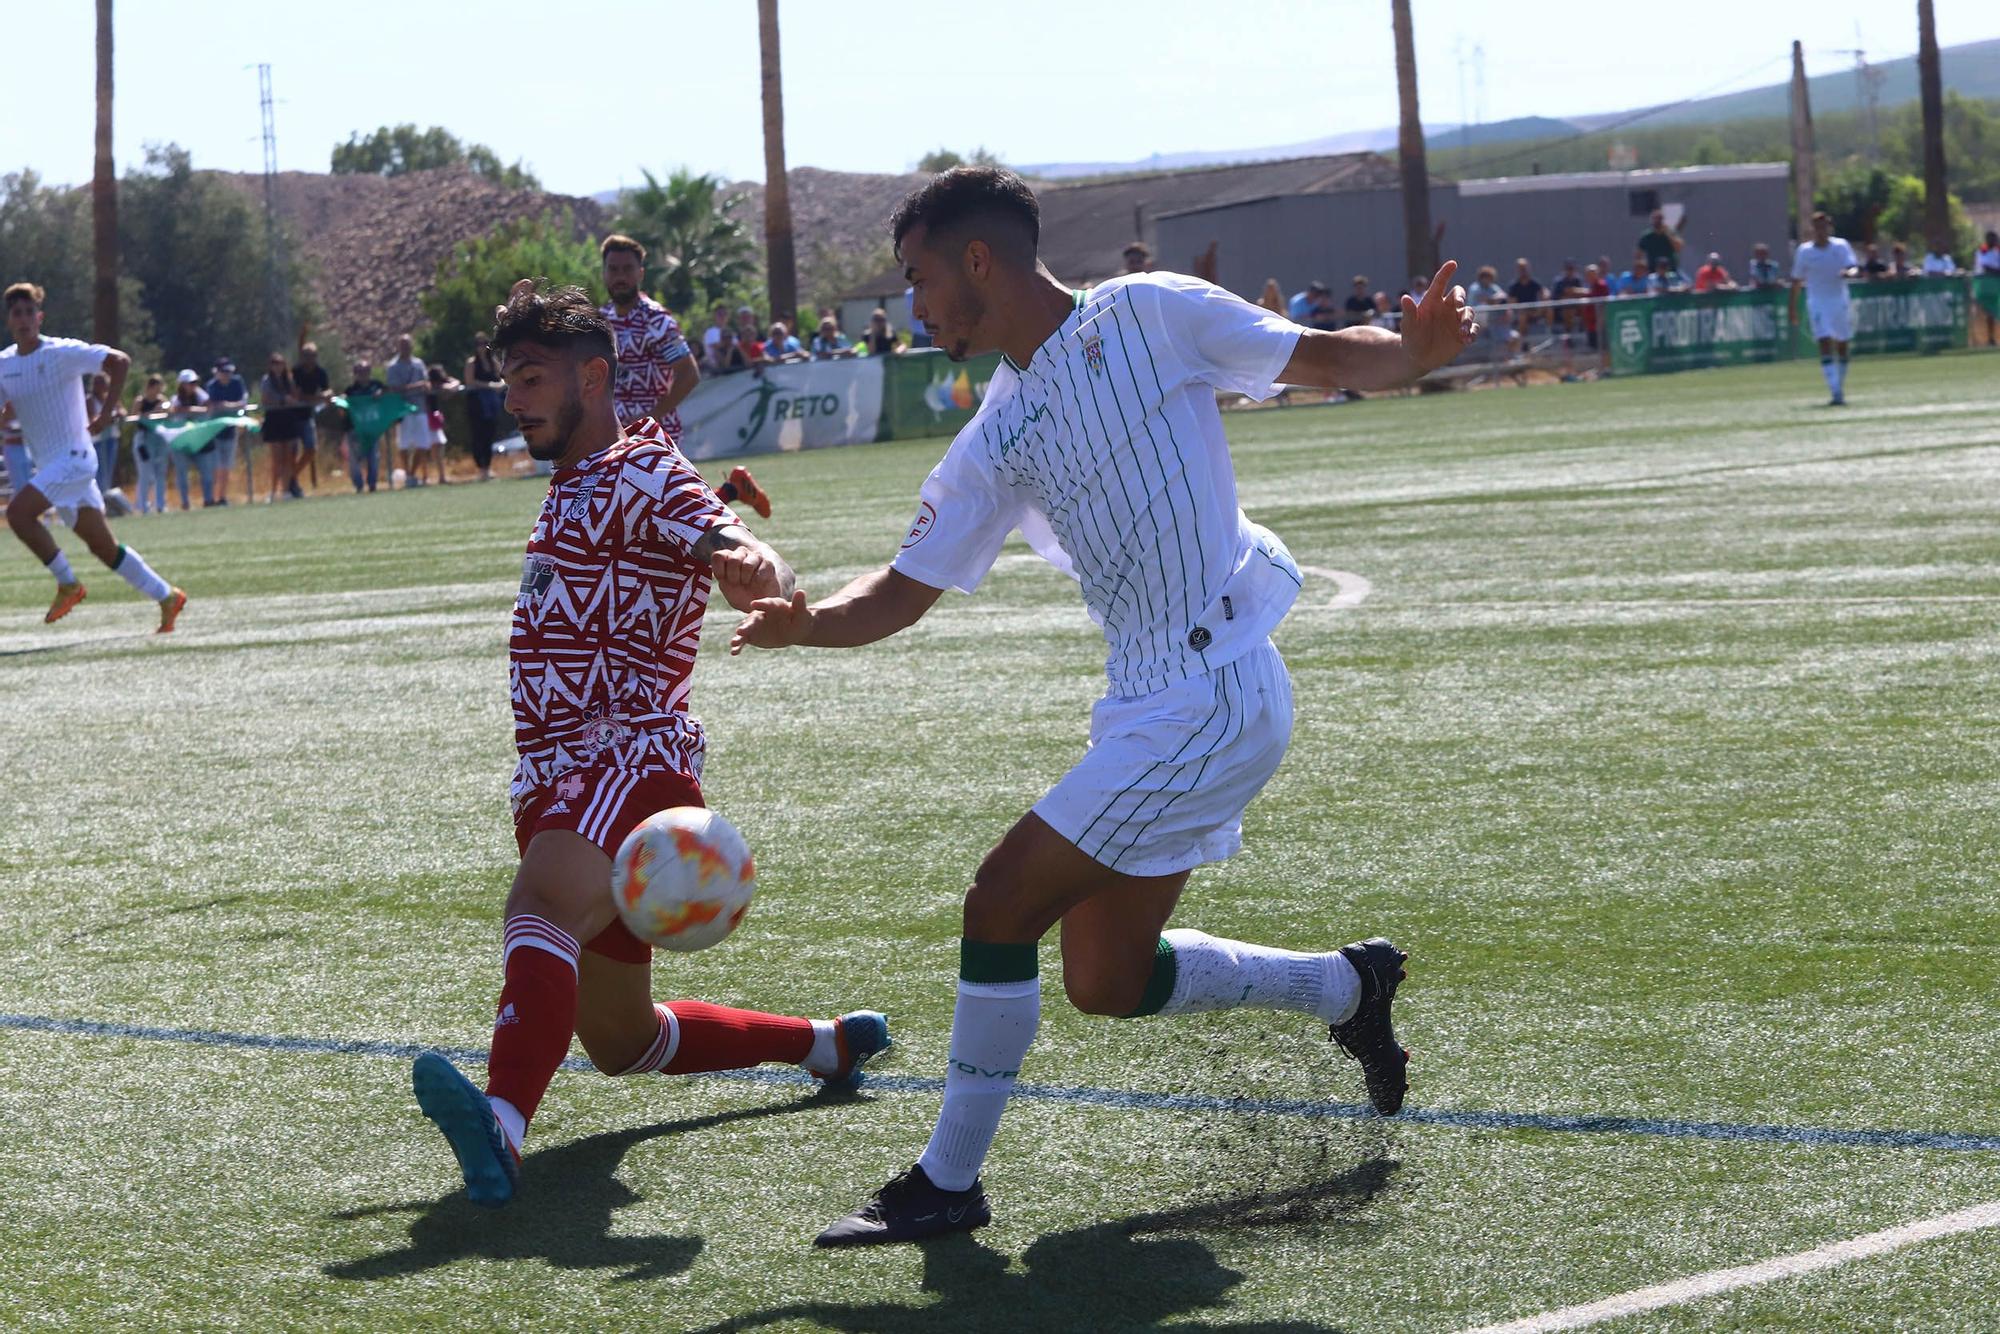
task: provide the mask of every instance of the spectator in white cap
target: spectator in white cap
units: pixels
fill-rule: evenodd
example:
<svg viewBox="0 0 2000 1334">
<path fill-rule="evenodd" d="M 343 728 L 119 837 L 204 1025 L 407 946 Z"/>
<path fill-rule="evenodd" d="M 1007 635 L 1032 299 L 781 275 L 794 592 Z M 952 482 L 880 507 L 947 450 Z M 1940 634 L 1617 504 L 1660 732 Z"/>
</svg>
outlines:
<svg viewBox="0 0 2000 1334">
<path fill-rule="evenodd" d="M 1712 251 L 1708 254 L 1705 263 L 1699 267 L 1695 276 L 1694 291 L 1701 292 L 1720 290 L 1733 290 L 1736 284 L 1722 263 L 1720 253 Z"/>
</svg>

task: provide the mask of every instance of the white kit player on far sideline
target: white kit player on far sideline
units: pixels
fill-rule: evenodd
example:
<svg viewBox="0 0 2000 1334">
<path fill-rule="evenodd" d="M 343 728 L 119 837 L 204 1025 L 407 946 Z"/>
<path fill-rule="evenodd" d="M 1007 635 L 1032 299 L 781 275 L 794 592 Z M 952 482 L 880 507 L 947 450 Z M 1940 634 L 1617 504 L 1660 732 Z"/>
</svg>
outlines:
<svg viewBox="0 0 2000 1334">
<path fill-rule="evenodd" d="M 1125 274 L 1083 292 L 1067 289 L 1038 261 L 1039 205 L 1020 177 L 997 167 L 963 167 L 937 175 L 902 202 L 890 222 L 919 320 L 954 362 L 994 349 L 1006 354 L 979 409 L 923 485 L 916 521 L 895 560 L 824 600 L 761 598 L 736 632 L 731 647 L 863 646 L 913 625 L 949 587 L 973 592 L 1017 528 L 1037 553 L 1074 578 L 1107 643 L 1107 693 L 1093 709 L 1085 754 L 984 858 L 964 902 L 957 993 L 942 1112 L 920 1160 L 816 1239 L 823 1247 L 899 1242 L 983 1226 L 991 1216 L 978 1176 L 1040 1020 L 1037 942 L 1059 925 L 1064 992 L 1079 1010 L 1129 1018 L 1248 1008 L 1295 1012 L 1330 1026 L 1330 1037 L 1359 1062 L 1371 1103 L 1384 1116 L 1402 1108 L 1408 1060 L 1389 1013 L 1407 954 L 1379 936 L 1337 949 L 1287 950 L 1165 927 L 1193 869 L 1239 850 L 1244 809 L 1277 769 L 1292 731 L 1292 683 L 1270 636 L 1298 596 L 1300 572 L 1282 541 L 1242 513 L 1215 390 L 1270 398 L 1279 384 L 1367 390 L 1399 387 L 1452 360 L 1478 331 L 1447 262 L 1416 299 L 1403 297 L 1400 334 L 1371 326 L 1311 331 L 1200 279 L 1166 273 Z"/>
<path fill-rule="evenodd" d="M 1812 214 L 1812 239 L 1798 247 L 1793 259 L 1790 316 L 1794 328 L 1798 322 L 1800 293 L 1804 292 L 1811 332 L 1818 344 L 1822 371 L 1831 392 L 1829 406 L 1840 406 L 1845 404 L 1844 389 L 1852 327 L 1847 281 L 1858 265 L 1849 241 L 1831 235 L 1831 216 L 1823 211 Z"/>
<path fill-rule="evenodd" d="M 139 554 L 116 541 L 106 521 L 92 438 L 116 420 L 131 359 L 121 350 L 71 339 L 41 337 L 44 289 L 21 281 L 4 291 L 5 317 L 14 344 L 0 351 L 0 396 L 20 425 L 34 470 L 26 485 L 18 488 L 6 508 L 10 528 L 54 576 L 58 588 L 44 620 L 51 624 L 69 613 L 86 595 L 84 586 L 40 517 L 52 506 L 99 560 L 160 607 L 159 633 L 171 632 L 187 596 L 153 571 Z M 97 420 L 89 419 L 84 381 L 100 370 L 110 379 Z"/>
</svg>

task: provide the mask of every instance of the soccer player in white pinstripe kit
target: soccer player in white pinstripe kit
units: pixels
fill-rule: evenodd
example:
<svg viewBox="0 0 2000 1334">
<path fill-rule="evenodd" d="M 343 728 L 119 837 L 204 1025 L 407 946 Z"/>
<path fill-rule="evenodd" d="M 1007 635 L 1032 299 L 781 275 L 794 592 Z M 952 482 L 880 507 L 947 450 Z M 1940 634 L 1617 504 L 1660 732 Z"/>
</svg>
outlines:
<svg viewBox="0 0 2000 1334">
<path fill-rule="evenodd" d="M 22 428 L 34 471 L 26 486 L 19 486 L 6 508 L 10 528 L 54 576 L 58 588 L 44 620 L 52 624 L 84 599 L 85 589 L 62 550 L 41 523 L 42 512 L 53 505 L 99 560 L 160 607 L 159 633 L 171 632 L 187 596 L 155 573 L 139 554 L 117 542 L 106 522 L 92 437 L 116 419 L 130 358 L 117 349 L 76 340 L 41 337 L 43 289 L 21 281 L 4 290 L 5 316 L 14 344 L 0 352 L 0 402 L 9 403 Z M 89 420 L 83 379 L 100 370 L 111 380 L 97 421 Z"/>
<path fill-rule="evenodd" d="M 1407 955 L 1379 937 L 1327 952 L 1296 952 L 1164 928 L 1192 869 L 1238 850 L 1243 809 L 1279 765 L 1293 722 L 1289 676 L 1269 636 L 1297 596 L 1300 574 L 1282 541 L 1241 514 L 1215 389 L 1268 398 L 1280 384 L 1386 390 L 1451 361 L 1478 332 L 1447 262 L 1419 301 L 1404 297 L 1401 333 L 1370 327 L 1311 332 L 1201 280 L 1165 273 L 1122 275 L 1083 293 L 1063 287 L 1038 260 L 1039 206 L 1018 176 L 978 166 L 941 173 L 906 199 L 890 221 L 919 318 L 953 361 L 994 349 L 1006 354 L 983 403 L 923 486 L 917 520 L 893 563 L 812 606 L 803 595 L 759 601 L 737 631 L 731 648 L 866 645 L 912 625 L 950 586 L 971 593 L 1017 527 L 1035 551 L 1075 578 L 1108 643 L 1108 692 L 1093 711 L 1088 752 L 987 855 L 965 900 L 959 983 L 942 1113 L 920 1161 L 818 1237 L 821 1246 L 905 1241 L 982 1226 L 991 1215 L 977 1175 L 1040 1017 L 1036 942 L 1060 922 L 1064 991 L 1085 1012 L 1128 1017 L 1250 1007 L 1310 1013 L 1360 1064 L 1373 1106 L 1386 1116 L 1402 1108 L 1408 1056 L 1395 1037 L 1389 1009 Z"/>
</svg>

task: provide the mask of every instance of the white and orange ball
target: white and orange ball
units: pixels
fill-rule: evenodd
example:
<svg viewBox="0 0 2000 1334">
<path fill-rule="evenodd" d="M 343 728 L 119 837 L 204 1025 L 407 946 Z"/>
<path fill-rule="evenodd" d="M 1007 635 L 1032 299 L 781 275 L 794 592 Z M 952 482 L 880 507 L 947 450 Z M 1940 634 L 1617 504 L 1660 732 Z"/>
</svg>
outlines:
<svg viewBox="0 0 2000 1334">
<path fill-rule="evenodd" d="M 623 841 L 613 862 L 612 893 L 619 916 L 634 936 L 658 948 L 683 952 L 705 949 L 722 942 L 744 918 L 753 896 L 755 869 L 747 844 L 738 830 L 722 816 L 701 807 L 674 807 L 649 815 Z"/>
</svg>

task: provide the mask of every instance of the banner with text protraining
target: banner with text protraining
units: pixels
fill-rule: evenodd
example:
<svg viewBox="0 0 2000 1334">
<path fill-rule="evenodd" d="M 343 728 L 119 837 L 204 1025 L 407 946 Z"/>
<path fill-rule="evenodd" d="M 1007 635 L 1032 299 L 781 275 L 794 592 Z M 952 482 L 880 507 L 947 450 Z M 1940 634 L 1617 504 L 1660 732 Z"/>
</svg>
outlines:
<svg viewBox="0 0 2000 1334">
<path fill-rule="evenodd" d="M 1792 322 L 1788 287 L 1741 291 L 1667 294 L 1618 300 L 1606 305 L 1603 321 L 1613 374 L 1650 373 L 1817 356 L 1817 347 L 1801 309 L 1798 324 Z M 1939 350 L 1968 345 L 1971 304 L 1979 284 L 1961 276 L 1858 282 L 1848 284 L 1854 354 Z"/>
</svg>

